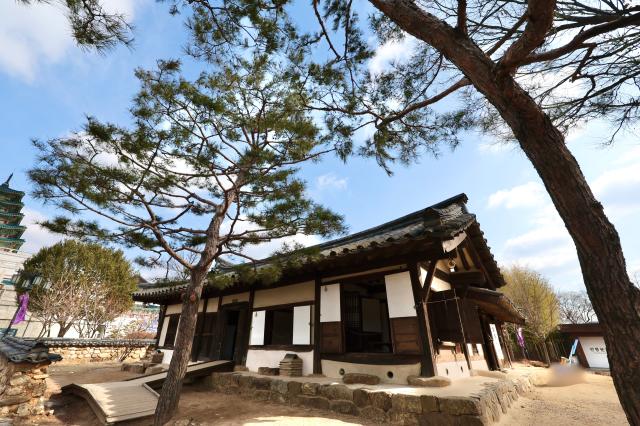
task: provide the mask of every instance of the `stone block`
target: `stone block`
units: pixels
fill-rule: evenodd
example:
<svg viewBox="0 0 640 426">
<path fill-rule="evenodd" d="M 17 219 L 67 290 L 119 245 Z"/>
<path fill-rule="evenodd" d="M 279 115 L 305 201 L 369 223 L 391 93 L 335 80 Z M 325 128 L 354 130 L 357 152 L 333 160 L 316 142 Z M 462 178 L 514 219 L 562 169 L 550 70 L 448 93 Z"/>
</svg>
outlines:
<svg viewBox="0 0 640 426">
<path fill-rule="evenodd" d="M 4 393 L 4 395 L 11 396 L 19 395 L 25 393 L 25 389 L 23 387 L 19 386 L 14 386 L 7 388 Z"/>
<path fill-rule="evenodd" d="M 16 417 L 27 417 L 31 415 L 32 408 L 30 404 L 26 403 L 23 403 L 18 406 L 15 413 Z"/>
<path fill-rule="evenodd" d="M 334 400 L 346 400 L 353 401 L 353 390 L 344 385 L 322 385 L 319 390 L 319 394 L 329 399 Z"/>
<path fill-rule="evenodd" d="M 282 394 L 287 394 L 288 392 L 288 384 L 286 381 L 278 380 L 272 380 L 270 386 L 271 391 L 276 392 Z"/>
<path fill-rule="evenodd" d="M 439 407 L 438 398 L 433 395 L 421 395 L 420 397 L 422 408 L 422 412 L 425 413 L 436 412 L 440 411 Z"/>
<path fill-rule="evenodd" d="M 31 376 L 32 379 L 37 380 L 43 380 L 48 378 L 50 376 L 47 374 L 35 374 Z"/>
<path fill-rule="evenodd" d="M 378 385 L 380 382 L 380 378 L 377 376 L 368 374 L 360 373 L 346 373 L 343 377 L 343 383 L 348 384 L 357 384 Z"/>
<path fill-rule="evenodd" d="M 363 407 L 370 406 L 372 403 L 370 396 L 370 391 L 363 389 L 355 389 L 353 392 L 353 401 L 357 407 Z"/>
<path fill-rule="evenodd" d="M 407 380 L 408 384 L 413 386 L 428 387 L 443 387 L 451 385 L 451 379 L 447 377 L 439 376 L 428 377 L 416 376 L 408 376 Z"/>
<path fill-rule="evenodd" d="M 422 413 L 422 404 L 421 399 L 419 395 L 393 394 L 391 397 L 393 410 L 400 413 L 413 413 L 418 414 Z"/>
<path fill-rule="evenodd" d="M 21 374 L 23 373 L 15 373 L 11 378 L 9 382 L 10 386 L 21 386 L 29 382 L 29 377 L 26 375 Z"/>
<path fill-rule="evenodd" d="M 419 425 L 419 415 L 415 413 L 411 413 L 398 411 L 393 407 L 388 413 L 390 422 L 393 424 L 406 425 Z"/>
<path fill-rule="evenodd" d="M 344 414 L 356 415 L 358 414 L 358 410 L 353 402 L 349 400 L 330 400 L 329 403 L 329 409 L 332 411 Z"/>
<path fill-rule="evenodd" d="M 259 377 L 254 377 L 253 379 L 252 386 L 253 388 L 261 390 L 269 390 L 271 387 L 271 379 L 267 378 Z"/>
<path fill-rule="evenodd" d="M 387 413 L 383 410 L 379 408 L 372 406 L 367 406 L 360 409 L 360 416 L 364 419 L 379 423 L 388 423 L 388 417 Z"/>
<path fill-rule="evenodd" d="M 231 373 L 225 373 L 221 374 L 221 384 L 226 387 L 227 386 L 238 386 L 239 380 L 239 376 L 235 374 Z"/>
<path fill-rule="evenodd" d="M 296 396 L 300 394 L 302 390 L 302 383 L 294 381 L 290 381 L 287 385 L 287 393 L 292 397 Z"/>
<path fill-rule="evenodd" d="M 15 405 L 23 403 L 29 401 L 30 397 L 30 396 L 23 393 L 24 394 L 10 396 L 5 394 L 1 397 L 0 398 L 0 407 L 12 406 Z"/>
<path fill-rule="evenodd" d="M 275 376 L 279 375 L 279 368 L 263 367 L 259 367 L 258 370 L 258 374 L 262 375 L 271 376 Z"/>
<path fill-rule="evenodd" d="M 390 410 L 392 406 L 392 402 L 391 397 L 388 393 L 380 391 L 382 392 L 373 392 L 369 395 L 373 406 L 377 408 L 381 409 L 386 412 L 386 411 Z"/>
<path fill-rule="evenodd" d="M 482 415 L 484 411 L 479 399 L 468 397 L 461 397 L 449 396 L 439 398 L 439 408 L 441 412 L 448 414 L 457 416 L 466 415 Z"/>
<path fill-rule="evenodd" d="M 301 405 L 306 407 L 319 409 L 324 410 L 328 410 L 330 405 L 329 400 L 323 397 L 319 396 L 299 395 L 296 400 L 297 404 Z"/>
<path fill-rule="evenodd" d="M 421 415 L 418 419 L 419 425 L 424 426 L 456 426 L 456 418 L 448 414 L 442 413 L 433 412 L 431 413 L 425 413 Z"/>
<path fill-rule="evenodd" d="M 304 395 L 310 395 L 314 396 L 318 394 L 318 390 L 321 386 L 317 383 L 311 382 L 305 382 L 307 383 L 302 383 L 301 392 Z"/>
<path fill-rule="evenodd" d="M 281 404 L 286 403 L 288 399 L 288 395 L 287 394 L 283 394 L 275 391 L 271 391 L 270 400 L 271 401 L 275 403 L 279 403 Z"/>
<path fill-rule="evenodd" d="M 253 377 L 248 375 L 240 375 L 238 379 L 238 384 L 241 389 L 248 389 L 253 387 Z"/>
</svg>

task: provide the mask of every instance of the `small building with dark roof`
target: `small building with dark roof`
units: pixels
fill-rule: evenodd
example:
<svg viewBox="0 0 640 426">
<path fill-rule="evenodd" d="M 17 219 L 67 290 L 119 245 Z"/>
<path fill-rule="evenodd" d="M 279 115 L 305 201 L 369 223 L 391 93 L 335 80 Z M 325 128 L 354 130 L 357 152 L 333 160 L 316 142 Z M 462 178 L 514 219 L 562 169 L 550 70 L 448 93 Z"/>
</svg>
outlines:
<svg viewBox="0 0 640 426">
<path fill-rule="evenodd" d="M 235 268 L 226 266 L 217 272 L 231 279 L 224 288 L 214 277 L 205 285 L 199 310 L 192 352 L 192 360 L 228 359 L 253 371 L 261 367 L 276 368 L 286 353 L 296 353 L 303 361 L 303 374 L 315 373 L 337 378 L 346 373 L 373 373 L 388 383 L 406 383 L 409 375 L 461 377 L 470 375 L 473 370 L 495 370 L 509 364 L 502 327 L 505 322 L 524 324 L 524 319 L 506 296 L 498 291 L 505 283 L 474 214 L 466 210 L 467 195 L 462 194 L 375 227 L 290 254 L 269 258 L 244 266 L 259 270 L 278 263 L 280 272 L 275 283 L 256 278 L 248 279 Z M 170 359 L 180 319 L 182 297 L 187 287 L 187 283 L 139 290 L 133 300 L 162 305 L 157 337 L 158 346 L 165 354 L 165 363 Z"/>
<path fill-rule="evenodd" d="M 601 369 L 610 369 L 608 360 L 607 351 L 602 328 L 599 323 L 580 323 L 578 324 L 559 324 L 559 331 L 573 340 L 577 338 L 579 343 L 576 350 L 576 355 L 581 365 L 586 368 Z"/>
</svg>

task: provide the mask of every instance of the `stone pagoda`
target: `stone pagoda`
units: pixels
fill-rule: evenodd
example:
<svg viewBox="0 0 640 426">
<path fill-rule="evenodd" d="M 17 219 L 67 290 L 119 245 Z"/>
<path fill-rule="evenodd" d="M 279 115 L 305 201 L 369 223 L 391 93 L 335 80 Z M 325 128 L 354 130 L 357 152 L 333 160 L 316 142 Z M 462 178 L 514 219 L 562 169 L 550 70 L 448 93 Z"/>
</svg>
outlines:
<svg viewBox="0 0 640 426">
<path fill-rule="evenodd" d="M 22 201 L 24 192 L 13 189 L 9 186 L 12 175 L 10 175 L 0 187 L 0 250 L 17 252 L 25 242 L 21 237 L 27 227 L 20 225 L 24 216 L 21 211 L 24 205 Z"/>
<path fill-rule="evenodd" d="M 14 286 L 14 276 L 21 269 L 24 262 L 30 255 L 20 250 L 25 241 L 22 237 L 27 227 L 21 225 L 24 215 L 22 211 L 24 205 L 22 201 L 25 193 L 10 187 L 12 174 L 0 186 L 0 329 L 8 326 L 16 308 L 16 294 Z M 11 327 L 21 336 L 29 336 L 33 334 L 38 335 L 41 324 L 35 324 L 30 320 Z"/>
</svg>

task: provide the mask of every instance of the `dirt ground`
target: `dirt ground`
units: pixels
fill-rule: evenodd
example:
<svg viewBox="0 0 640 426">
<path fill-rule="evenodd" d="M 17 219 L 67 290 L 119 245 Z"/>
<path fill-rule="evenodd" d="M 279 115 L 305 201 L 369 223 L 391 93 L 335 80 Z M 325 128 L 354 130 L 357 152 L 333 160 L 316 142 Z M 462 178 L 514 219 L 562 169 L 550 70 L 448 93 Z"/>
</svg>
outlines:
<svg viewBox="0 0 640 426">
<path fill-rule="evenodd" d="M 521 396 L 497 425 L 504 426 L 516 425 L 521 426 L 591 426 L 606 426 L 628 425 L 627 421 L 617 396 L 611 377 L 593 374 L 588 372 L 581 375 L 581 383 L 566 385 L 557 385 L 552 382 L 547 385 L 543 382 L 537 385 L 531 393 L 526 396 Z"/>
<path fill-rule="evenodd" d="M 538 387 L 526 397 L 521 397 L 501 419 L 499 426 L 524 425 L 567 426 L 603 425 L 612 426 L 628 424 L 619 403 L 610 377 L 585 373 L 578 384 L 559 386 L 541 379 Z M 358 418 L 314 410 L 243 399 L 239 396 L 214 393 L 195 384 L 185 386 L 182 395 L 176 420 L 172 424 L 187 426 L 191 419 L 195 425 L 261 425 L 265 423 L 276 425 L 368 425 Z M 122 380 L 136 375 L 121 371 L 118 364 L 102 363 L 79 365 L 57 365 L 50 368 L 49 389 L 52 395 L 48 403 L 55 414 L 32 419 L 24 424 L 61 425 L 100 425 L 88 406 L 83 400 L 72 396 L 59 395 L 60 387 L 72 382 L 81 383 L 91 383 Z M 145 426 L 151 424 L 150 419 L 124 423 L 128 426 Z"/>
</svg>

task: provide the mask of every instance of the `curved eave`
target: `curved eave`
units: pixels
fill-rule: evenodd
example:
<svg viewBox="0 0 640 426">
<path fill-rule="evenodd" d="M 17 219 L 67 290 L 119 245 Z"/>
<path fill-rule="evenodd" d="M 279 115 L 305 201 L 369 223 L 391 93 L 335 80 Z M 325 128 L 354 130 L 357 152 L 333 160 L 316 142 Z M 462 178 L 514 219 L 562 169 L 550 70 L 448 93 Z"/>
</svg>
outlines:
<svg viewBox="0 0 640 426">
<path fill-rule="evenodd" d="M 481 288 L 473 287 L 469 287 L 467 291 L 466 297 L 472 300 L 484 311 L 488 313 L 498 320 L 523 325 L 525 324 L 526 319 L 518 310 L 507 296 L 497 291 Z"/>
</svg>

